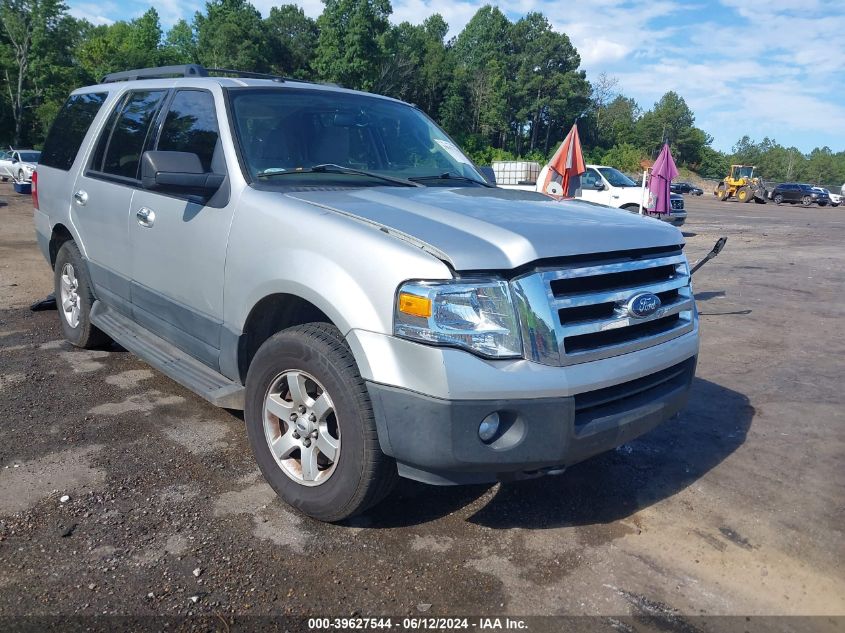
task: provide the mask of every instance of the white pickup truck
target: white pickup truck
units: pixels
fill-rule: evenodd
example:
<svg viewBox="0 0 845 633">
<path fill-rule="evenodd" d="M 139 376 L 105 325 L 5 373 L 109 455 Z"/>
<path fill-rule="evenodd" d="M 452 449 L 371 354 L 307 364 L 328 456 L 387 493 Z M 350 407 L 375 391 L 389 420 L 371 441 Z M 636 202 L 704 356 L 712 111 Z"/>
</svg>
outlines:
<svg viewBox="0 0 845 633">
<path fill-rule="evenodd" d="M 641 198 L 643 208 L 648 206 L 649 190 L 643 190 L 641 183 L 636 182 L 615 168 L 608 166 L 588 164 L 586 168 L 586 173 L 581 176 L 581 189 L 574 198 L 639 213 Z M 534 185 L 526 184 L 522 181 L 518 184 L 499 183 L 499 174 L 505 172 L 507 163 L 493 164 L 493 170 L 497 177 L 497 186 L 508 189 L 515 189 L 541 191 L 549 166 L 543 167 Z M 672 193 L 671 198 L 672 211 L 668 214 L 654 215 L 676 226 L 684 225 L 686 218 L 683 195 Z M 516 163 L 522 166 L 526 163 Z"/>
<path fill-rule="evenodd" d="M 11 178 L 21 182 L 30 181 L 33 173 L 37 166 L 41 152 L 30 149 L 12 149 L 7 151 L 0 153 L 0 177 L 4 182 Z"/>
</svg>

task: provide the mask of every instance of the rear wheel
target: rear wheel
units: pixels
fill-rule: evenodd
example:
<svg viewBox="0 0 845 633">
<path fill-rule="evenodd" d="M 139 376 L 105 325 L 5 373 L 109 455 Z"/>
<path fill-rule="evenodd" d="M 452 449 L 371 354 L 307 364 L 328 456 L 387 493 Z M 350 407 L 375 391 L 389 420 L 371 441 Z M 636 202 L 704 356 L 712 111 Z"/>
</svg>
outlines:
<svg viewBox="0 0 845 633">
<path fill-rule="evenodd" d="M 811 206 L 812 200 L 811 196 L 807 195 L 806 195 L 802 197 L 801 202 L 802 206 L 807 207 Z"/>
<path fill-rule="evenodd" d="M 251 446 L 263 475 L 281 498 L 307 515 L 323 521 L 338 521 L 362 512 L 379 501 L 390 491 L 397 477 L 395 462 L 381 451 L 369 395 L 351 352 L 341 334 L 334 326 L 323 323 L 311 323 L 281 331 L 266 341 L 258 351 L 249 369 L 246 384 L 245 418 Z"/>
<path fill-rule="evenodd" d="M 747 187 L 741 187 L 736 194 L 737 200 L 742 203 L 746 203 L 749 202 L 752 195 L 750 189 Z"/>
<path fill-rule="evenodd" d="M 93 325 L 90 320 L 90 314 L 94 301 L 91 281 L 84 261 L 74 241 L 67 241 L 62 245 L 57 254 L 54 270 L 54 291 L 62 329 L 65 338 L 75 346 L 87 349 L 101 347 L 110 342 L 109 337 Z"/>
</svg>

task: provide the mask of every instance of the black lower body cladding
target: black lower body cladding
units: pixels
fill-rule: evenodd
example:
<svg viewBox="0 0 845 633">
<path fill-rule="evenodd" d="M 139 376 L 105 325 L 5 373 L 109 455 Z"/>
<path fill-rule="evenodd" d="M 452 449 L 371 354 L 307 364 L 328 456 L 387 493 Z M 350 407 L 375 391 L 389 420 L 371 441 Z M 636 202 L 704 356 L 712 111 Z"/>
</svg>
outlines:
<svg viewBox="0 0 845 633">
<path fill-rule="evenodd" d="M 434 484 L 483 483 L 531 476 L 574 464 L 623 444 L 654 428 L 674 415 L 684 407 L 695 371 L 696 357 L 692 357 L 676 365 L 632 381 L 571 397 L 506 400 L 444 400 L 397 388 L 371 383 L 367 385 L 373 405 L 382 450 L 397 460 L 400 475 Z M 499 432 L 486 443 L 479 436 L 479 426 L 486 417 L 498 412 Z"/>
</svg>

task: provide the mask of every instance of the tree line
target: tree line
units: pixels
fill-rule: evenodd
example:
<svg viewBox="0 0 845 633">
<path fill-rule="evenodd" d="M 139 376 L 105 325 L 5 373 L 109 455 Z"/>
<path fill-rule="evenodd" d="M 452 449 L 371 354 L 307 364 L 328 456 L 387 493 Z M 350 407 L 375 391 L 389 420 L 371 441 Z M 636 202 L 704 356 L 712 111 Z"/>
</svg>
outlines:
<svg viewBox="0 0 845 633">
<path fill-rule="evenodd" d="M 712 137 L 696 126 L 694 114 L 680 95 L 670 90 L 648 111 L 617 90 L 617 81 L 603 74 L 588 81 L 576 48 L 565 33 L 556 32 L 543 14 L 534 11 L 513 22 L 496 7 L 482 6 L 457 36 L 448 38 L 449 26 L 438 13 L 418 24 L 389 22 L 392 8 L 389 0 L 325 0 L 322 15 L 312 20 L 296 4 L 274 6 L 265 18 L 248 0 L 211 0 L 189 20 L 180 20 L 165 32 L 154 7 L 136 19 L 96 26 L 70 15 L 62 0 L 0 0 L 0 63 L 6 88 L 0 95 L 0 143 L 39 147 L 51 122 L 70 90 L 97 82 L 108 72 L 162 65 L 196 63 L 212 68 L 232 68 L 333 83 L 395 97 L 416 104 L 447 130 L 478 163 L 520 157 L 544 162 L 554 151 L 573 123 L 577 122 L 587 158 L 634 172 L 644 159 L 654 158 L 665 140 L 669 140 L 677 163 L 708 175 L 722 175 L 732 160 L 757 160 L 780 170 L 782 152 L 786 156 L 787 174 L 795 173 L 795 178 L 845 180 L 845 152 L 834 154 L 826 147 L 805 156 L 796 150 L 784 150 L 768 139 L 759 144 L 742 138 L 733 157 L 712 149 Z"/>
</svg>

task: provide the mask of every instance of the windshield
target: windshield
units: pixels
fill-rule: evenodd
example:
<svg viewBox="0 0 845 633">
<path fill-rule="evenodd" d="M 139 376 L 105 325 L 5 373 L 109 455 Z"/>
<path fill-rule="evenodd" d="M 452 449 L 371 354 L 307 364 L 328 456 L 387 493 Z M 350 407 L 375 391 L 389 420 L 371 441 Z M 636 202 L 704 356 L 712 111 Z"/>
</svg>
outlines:
<svg viewBox="0 0 845 633">
<path fill-rule="evenodd" d="M 610 184 L 611 186 L 618 187 L 635 187 L 639 185 L 627 176 L 614 168 L 608 167 L 600 167 L 599 170 L 604 177 Z"/>
<path fill-rule="evenodd" d="M 458 147 L 422 112 L 406 104 L 372 96 L 310 89 L 252 89 L 230 91 L 233 119 L 244 162 L 251 176 L 271 185 L 324 185 L 328 179 L 347 185 L 364 186 L 382 185 L 386 183 L 362 174 L 341 173 L 337 170 L 309 172 L 314 166 L 331 165 L 404 179 L 450 175 L 484 183 L 484 179 Z M 426 185 L 474 186 L 466 180 L 437 178 L 420 182 Z M 269 178 L 279 174 L 286 174 L 284 178 Z"/>
<path fill-rule="evenodd" d="M 744 178 L 751 178 L 753 174 L 753 166 L 738 166 L 735 170 L 735 179 Z"/>
<path fill-rule="evenodd" d="M 41 152 L 35 151 L 29 151 L 27 152 L 19 152 L 19 157 L 22 162 L 26 162 L 37 163 L 40 157 Z"/>
</svg>

